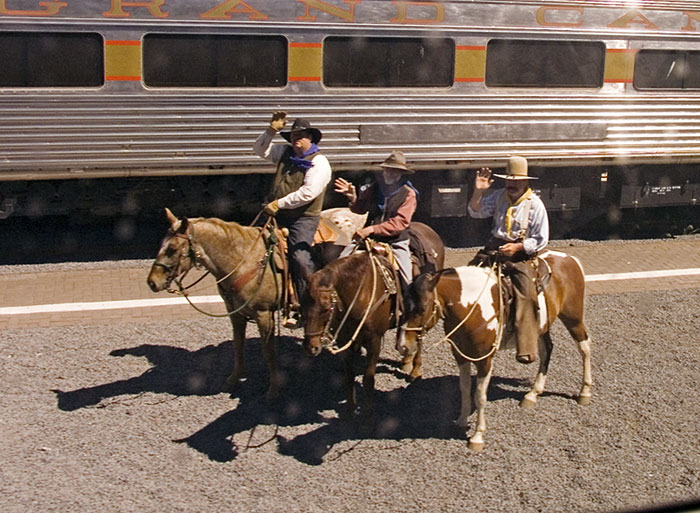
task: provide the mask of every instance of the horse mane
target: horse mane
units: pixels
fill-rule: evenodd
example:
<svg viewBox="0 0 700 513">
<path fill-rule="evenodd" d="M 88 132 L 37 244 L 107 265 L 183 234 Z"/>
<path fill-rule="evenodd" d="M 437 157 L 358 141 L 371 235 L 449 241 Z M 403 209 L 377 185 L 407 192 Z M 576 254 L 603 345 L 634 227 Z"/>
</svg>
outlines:
<svg viewBox="0 0 700 513">
<path fill-rule="evenodd" d="M 407 313 L 421 315 L 425 314 L 426 303 L 424 300 L 428 293 L 434 290 L 438 280 L 444 274 L 454 273 L 454 269 L 449 268 L 440 271 L 423 273 L 417 276 L 413 281 L 404 297 L 404 308 Z"/>
<path fill-rule="evenodd" d="M 234 240 L 239 241 L 242 239 L 245 246 L 252 245 L 259 234 L 259 228 L 255 227 L 246 227 L 232 221 L 224 221 L 218 218 L 196 218 L 188 220 L 199 229 L 203 228 L 205 233 L 214 235 L 218 234 L 224 237 L 228 240 Z"/>
</svg>

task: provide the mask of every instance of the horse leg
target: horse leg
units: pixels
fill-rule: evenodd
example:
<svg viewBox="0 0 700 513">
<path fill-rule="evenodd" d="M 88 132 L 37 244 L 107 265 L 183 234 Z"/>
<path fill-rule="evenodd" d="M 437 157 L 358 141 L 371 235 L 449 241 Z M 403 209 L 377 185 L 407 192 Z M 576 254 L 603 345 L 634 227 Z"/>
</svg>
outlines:
<svg viewBox="0 0 700 513">
<path fill-rule="evenodd" d="M 266 400 L 271 401 L 278 398 L 282 384 L 282 375 L 278 365 L 276 338 L 274 334 L 274 312 L 270 311 L 258 311 L 256 314 L 256 322 L 260 332 L 262 352 L 268 368 L 269 376 L 269 386 L 266 395 Z"/>
<path fill-rule="evenodd" d="M 356 409 L 356 403 L 355 380 L 354 367 L 353 363 L 356 352 L 354 346 L 345 351 L 343 357 L 345 369 L 345 377 L 346 405 L 346 411 L 348 415 L 352 415 Z"/>
<path fill-rule="evenodd" d="M 573 338 L 577 341 L 580 355 L 581 353 L 583 369 L 583 381 L 577 401 L 580 405 L 589 405 L 592 397 L 592 377 L 591 354 L 591 340 L 588 334 L 585 326 L 580 316 L 571 319 L 561 316 L 562 321 Z"/>
<path fill-rule="evenodd" d="M 549 331 L 540 335 L 538 344 L 539 362 L 538 372 L 533 386 L 520 402 L 521 407 L 529 409 L 535 406 L 539 395 L 543 393 L 544 389 L 551 357 L 553 345 Z"/>
<path fill-rule="evenodd" d="M 224 387 L 225 391 L 232 392 L 240 380 L 246 376 L 246 370 L 244 356 L 244 350 L 246 323 L 246 319 L 238 315 L 232 315 L 231 320 L 233 331 L 234 359 L 233 371 L 226 379 Z"/>
<path fill-rule="evenodd" d="M 456 425 L 466 431 L 468 427 L 468 418 L 471 413 L 471 362 L 455 355 L 458 364 L 461 402 L 460 416 L 456 421 Z"/>
<path fill-rule="evenodd" d="M 422 348 L 423 342 L 419 339 L 416 352 L 413 358 L 412 369 L 409 376 L 413 379 L 417 379 L 422 377 Z"/>
<path fill-rule="evenodd" d="M 485 409 L 487 402 L 487 392 L 492 374 L 492 358 L 490 357 L 476 363 L 477 375 L 477 383 L 475 395 L 475 402 L 477 414 L 477 421 L 475 433 L 469 439 L 469 449 L 473 451 L 479 451 L 483 449 L 484 445 L 483 436 L 486 430 Z"/>
<path fill-rule="evenodd" d="M 378 363 L 381 350 L 382 336 L 372 335 L 367 346 L 367 366 L 363 378 L 363 385 L 366 407 L 364 414 L 364 418 L 371 419 L 374 417 L 374 395 L 376 368 Z"/>
</svg>

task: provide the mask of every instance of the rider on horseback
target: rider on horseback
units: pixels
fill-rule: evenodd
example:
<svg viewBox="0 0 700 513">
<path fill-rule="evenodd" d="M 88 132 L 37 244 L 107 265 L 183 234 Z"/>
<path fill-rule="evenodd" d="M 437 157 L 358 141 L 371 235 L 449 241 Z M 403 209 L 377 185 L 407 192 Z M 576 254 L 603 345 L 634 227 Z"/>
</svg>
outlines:
<svg viewBox="0 0 700 513">
<path fill-rule="evenodd" d="M 273 113 L 269 127 L 255 141 L 254 152 L 259 156 L 275 163 L 277 167 L 269 202 L 263 211 L 270 216 L 277 216 L 278 224 L 289 229 L 289 233 L 287 241 L 291 275 L 298 297 L 302 298 L 307 286 L 306 278 L 316 271 L 311 250 L 315 233 L 318 227 L 326 188 L 332 176 L 331 167 L 326 157 L 321 154 L 317 145 L 322 137 L 322 132 L 303 119 L 296 119 L 290 131 L 279 134 L 292 144 L 272 144 L 272 138 L 286 125 L 286 112 L 277 111 Z"/>
<path fill-rule="evenodd" d="M 412 280 L 412 268 L 408 229 L 417 206 L 417 192 L 407 177 L 414 171 L 407 167 L 404 153 L 395 150 L 380 166 L 383 170 L 374 183 L 361 187 L 358 195 L 355 186 L 342 178 L 335 179 L 335 191 L 346 196 L 351 210 L 356 213 L 369 213 L 366 225 L 355 233 L 356 241 L 345 248 L 339 257 L 347 256 L 355 250 L 358 242 L 368 238 L 391 245 L 396 260 L 398 264 L 402 291 L 406 291 Z"/>
<path fill-rule="evenodd" d="M 517 335 L 517 360 L 522 363 L 531 363 L 535 361 L 538 349 L 539 329 L 537 318 L 537 302 L 535 257 L 549 242 L 549 225 L 547 213 L 543 202 L 529 187 L 529 180 L 537 178 L 528 176 L 528 166 L 526 158 L 514 156 L 508 160 L 506 175 L 493 174 L 505 180 L 505 188 L 484 195 L 494 181 L 490 168 L 482 168 L 477 171 L 474 193 L 468 206 L 469 215 L 476 218 L 494 217 L 491 236 L 484 249 L 475 256 L 469 265 L 492 264 L 494 252 L 499 258 L 507 261 L 506 269 L 514 286 L 515 324 Z"/>
</svg>

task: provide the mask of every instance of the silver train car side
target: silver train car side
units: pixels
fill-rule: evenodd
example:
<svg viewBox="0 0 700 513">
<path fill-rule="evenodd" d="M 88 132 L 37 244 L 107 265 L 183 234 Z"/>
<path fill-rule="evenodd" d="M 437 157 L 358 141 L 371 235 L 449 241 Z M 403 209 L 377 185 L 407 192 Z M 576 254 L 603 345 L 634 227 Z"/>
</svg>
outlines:
<svg viewBox="0 0 700 513">
<path fill-rule="evenodd" d="M 0 52 L 4 71 L 0 81 L 0 216 L 64 214 L 85 201 L 93 209 L 136 211 L 174 201 L 192 215 L 205 206 L 225 217 L 235 216 L 240 205 L 260 203 L 272 166 L 251 154 L 252 143 L 267 124 L 272 110 L 285 109 L 291 118 L 306 117 L 324 132 L 322 148 L 336 171 L 353 175 L 371 170 L 393 149 L 402 149 L 418 172 L 415 179 L 423 194 L 423 214 L 436 218 L 464 218 L 472 168 L 502 165 L 510 154 L 527 156 L 548 209 L 580 224 L 606 211 L 665 206 L 694 206 L 700 193 L 700 1 L 575 1 L 245 0 L 0 0 Z"/>
</svg>

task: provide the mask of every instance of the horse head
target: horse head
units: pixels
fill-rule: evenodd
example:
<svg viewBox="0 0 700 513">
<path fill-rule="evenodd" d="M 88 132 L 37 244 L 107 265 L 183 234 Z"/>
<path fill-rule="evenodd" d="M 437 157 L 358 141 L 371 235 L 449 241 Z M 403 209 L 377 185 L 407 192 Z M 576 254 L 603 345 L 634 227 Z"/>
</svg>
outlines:
<svg viewBox="0 0 700 513">
<path fill-rule="evenodd" d="M 147 282 L 152 291 L 158 292 L 167 288 L 175 278 L 184 274 L 192 268 L 195 261 L 191 238 L 191 224 L 185 216 L 182 220 L 177 219 L 168 208 L 165 208 L 166 215 L 171 225 L 161 243 L 159 251 L 148 275 Z"/>
<path fill-rule="evenodd" d="M 408 290 L 404 300 L 404 309 L 396 337 L 396 350 L 403 356 L 415 354 L 420 340 L 437 322 L 441 317 L 441 308 L 435 288 L 443 272 L 421 274 L 415 278 Z"/>
<path fill-rule="evenodd" d="M 303 346 L 309 355 L 316 356 L 323 350 L 323 338 L 328 333 L 334 312 L 337 308 L 338 297 L 335 290 L 334 275 L 329 269 L 322 269 L 312 275 L 308 281 L 308 287 L 306 293 L 302 299 L 302 307 L 304 322 L 304 339 Z"/>
</svg>

